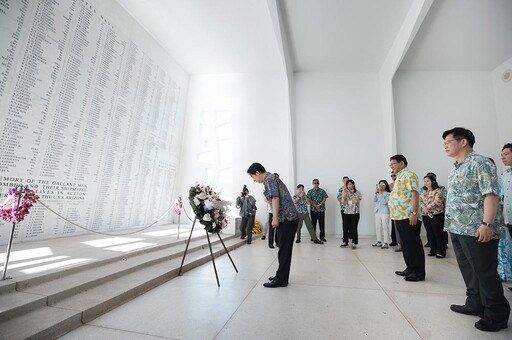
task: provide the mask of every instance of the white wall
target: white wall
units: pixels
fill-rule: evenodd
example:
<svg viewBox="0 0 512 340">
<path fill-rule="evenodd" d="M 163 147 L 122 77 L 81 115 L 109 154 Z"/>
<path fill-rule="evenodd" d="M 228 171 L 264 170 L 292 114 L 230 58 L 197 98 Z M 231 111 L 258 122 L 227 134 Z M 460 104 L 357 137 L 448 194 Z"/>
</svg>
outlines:
<svg viewBox="0 0 512 340">
<path fill-rule="evenodd" d="M 421 178 L 430 170 L 438 175 L 440 184 L 446 184 L 448 174 L 454 161 L 446 156 L 442 144 L 442 132 L 458 125 L 472 130 L 476 138 L 475 151 L 493 158 L 499 164 L 498 123 L 496 113 L 491 75 L 489 72 L 397 72 L 394 81 L 395 114 L 397 137 L 397 152 L 405 155 L 409 162 L 409 167 L 417 173 Z"/>
<path fill-rule="evenodd" d="M 320 185 L 328 194 L 326 217 L 326 233 L 341 235 L 341 219 L 339 205 L 336 198 L 344 174 L 355 180 L 357 189 L 362 192 L 361 215 L 359 230 L 360 235 L 374 235 L 373 195 L 376 183 L 381 179 L 389 180 L 389 155 L 385 154 L 383 141 L 384 135 L 380 99 L 379 78 L 377 73 L 295 73 L 295 101 L 297 181 L 305 185 L 306 190 L 312 188 L 312 178 L 320 179 Z"/>
<path fill-rule="evenodd" d="M 497 118 L 498 126 L 499 149 L 501 150 L 502 146 L 506 143 L 512 143 L 512 80 L 506 82 L 502 80 L 502 76 L 506 69 L 511 70 L 512 68 L 512 57 L 496 68 L 492 73 L 492 77 Z M 496 160 L 499 165 L 498 169 L 503 169 L 502 163 L 496 159 Z"/>
<path fill-rule="evenodd" d="M 232 167 L 232 174 L 226 181 L 214 180 L 212 184 L 223 191 L 222 198 L 234 200 L 246 183 L 251 193 L 257 200 L 258 211 L 257 218 L 264 222 L 267 215 L 266 205 L 263 200 L 263 186 L 254 182 L 246 173 L 248 167 L 254 162 L 259 162 L 265 166 L 268 171 L 277 172 L 288 186 L 293 185 L 286 176 L 291 173 L 289 121 L 287 83 L 284 75 L 243 75 L 212 75 L 192 76 L 190 80 L 188 102 L 179 177 L 180 196 L 188 197 L 188 190 L 196 181 L 208 182 L 205 170 L 210 165 L 198 161 L 197 156 L 208 147 L 201 144 L 201 134 L 197 127 L 200 123 L 201 111 L 225 111 L 232 117 L 227 139 L 232 139 L 232 158 L 217 162 L 217 167 Z M 233 209 L 230 216 L 238 216 L 238 211 Z M 187 199 L 187 210 L 190 210 Z"/>
</svg>

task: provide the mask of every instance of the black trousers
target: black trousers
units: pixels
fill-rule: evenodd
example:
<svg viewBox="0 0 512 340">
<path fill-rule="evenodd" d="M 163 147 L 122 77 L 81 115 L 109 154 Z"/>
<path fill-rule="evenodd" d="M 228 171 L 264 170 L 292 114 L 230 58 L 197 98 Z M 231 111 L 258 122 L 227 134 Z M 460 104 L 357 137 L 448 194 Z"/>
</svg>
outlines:
<svg viewBox="0 0 512 340">
<path fill-rule="evenodd" d="M 507 324 L 510 314 L 510 304 L 504 296 L 502 283 L 501 283 L 497 272 L 498 240 L 494 239 L 485 243 L 479 242 L 476 237 L 456 234 L 451 234 L 451 238 L 453 247 L 462 276 L 466 285 L 466 306 L 478 312 L 483 312 L 484 318 L 497 322 L 503 323 Z"/>
<path fill-rule="evenodd" d="M 418 220 L 416 225 L 409 225 L 409 219 L 405 219 L 403 220 L 395 220 L 395 225 L 400 236 L 402 252 L 406 266 L 406 270 L 410 273 L 416 275 L 417 277 L 424 278 L 426 274 L 425 271 L 425 256 L 422 241 L 420 237 L 421 225 L 421 221 Z"/>
<path fill-rule="evenodd" d="M 427 239 L 430 246 L 430 253 L 445 256 L 446 252 L 447 239 L 444 230 L 444 213 L 440 213 L 431 217 L 424 215 L 423 218 L 423 222 L 427 231 Z"/>
<path fill-rule="evenodd" d="M 345 225 L 344 220 L 345 222 L 344 211 L 345 210 L 341 209 L 341 213 L 342 229 L 341 227 L 342 231 L 342 239 L 343 241 L 343 236 L 344 236 L 346 232 Z"/>
<path fill-rule="evenodd" d="M 247 244 L 251 244 L 252 240 L 252 231 L 254 224 L 255 220 L 255 216 L 253 215 L 248 215 L 250 216 L 246 216 L 242 217 L 241 222 L 239 228 L 241 232 L 241 238 L 247 238 L 246 242 Z"/>
<path fill-rule="evenodd" d="M 344 221 L 344 228 L 348 228 L 348 232 L 343 234 L 343 243 L 348 243 L 349 238 L 351 239 L 353 244 L 358 244 L 358 223 L 360 218 L 360 214 L 359 213 L 353 214 L 346 214 L 345 212 L 344 216 L 345 220 Z"/>
<path fill-rule="evenodd" d="M 299 219 L 296 220 L 280 222 L 278 227 L 276 228 L 277 240 L 278 240 L 277 245 L 279 249 L 278 252 L 278 260 L 279 264 L 278 268 L 276 272 L 275 279 L 280 283 L 284 284 L 288 284 L 289 280 L 289 276 L 291 264 L 292 254 L 293 247 Z"/>
<path fill-rule="evenodd" d="M 392 243 L 398 243 L 397 240 L 396 229 L 395 225 L 394 220 L 391 220 L 391 237 Z"/>
<path fill-rule="evenodd" d="M 320 240 L 325 240 L 325 212 L 321 212 L 311 211 L 311 218 L 313 226 L 315 230 L 315 235 L 316 233 L 316 227 L 317 221 L 319 222 L 319 226 L 320 232 L 319 236 Z"/>
</svg>

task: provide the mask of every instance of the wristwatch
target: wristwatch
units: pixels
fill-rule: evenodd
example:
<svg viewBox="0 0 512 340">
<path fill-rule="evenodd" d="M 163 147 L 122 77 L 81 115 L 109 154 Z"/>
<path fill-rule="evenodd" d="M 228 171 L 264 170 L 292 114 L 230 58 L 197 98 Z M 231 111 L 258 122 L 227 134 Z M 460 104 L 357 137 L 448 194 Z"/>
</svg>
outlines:
<svg viewBox="0 0 512 340">
<path fill-rule="evenodd" d="M 484 221 L 482 221 L 481 224 L 489 227 L 491 226 L 491 224 Z"/>
</svg>

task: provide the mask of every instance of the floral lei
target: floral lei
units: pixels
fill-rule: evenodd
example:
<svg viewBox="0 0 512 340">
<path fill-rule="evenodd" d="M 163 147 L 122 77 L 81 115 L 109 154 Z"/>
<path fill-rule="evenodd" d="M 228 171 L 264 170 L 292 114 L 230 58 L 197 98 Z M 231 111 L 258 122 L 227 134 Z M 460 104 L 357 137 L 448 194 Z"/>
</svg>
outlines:
<svg viewBox="0 0 512 340">
<path fill-rule="evenodd" d="M 213 190 L 208 186 L 197 184 L 189 189 L 189 201 L 196 216 L 200 223 L 204 225 L 207 232 L 213 233 L 217 233 L 226 226 L 228 222 L 226 216 L 226 207 L 229 203 L 221 200 L 218 193 Z"/>
<path fill-rule="evenodd" d="M 39 198 L 35 193 L 35 192 L 27 187 L 22 188 L 22 197 L 18 207 L 18 203 L 20 194 L 18 188 L 13 188 L 9 189 L 8 194 L 7 200 L 2 204 L 0 204 L 0 217 L 7 222 L 16 223 L 23 221 L 24 217 L 28 214 L 31 207 L 36 203 Z"/>
</svg>

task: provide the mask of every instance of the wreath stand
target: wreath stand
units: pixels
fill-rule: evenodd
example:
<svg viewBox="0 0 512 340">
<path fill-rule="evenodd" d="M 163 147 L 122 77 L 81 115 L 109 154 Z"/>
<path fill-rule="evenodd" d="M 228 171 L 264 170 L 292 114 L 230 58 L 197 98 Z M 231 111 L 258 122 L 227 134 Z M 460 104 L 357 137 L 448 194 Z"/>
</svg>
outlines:
<svg viewBox="0 0 512 340">
<path fill-rule="evenodd" d="M 193 223 L 188 240 L 186 246 L 181 263 L 179 271 L 178 276 L 181 276 L 183 266 L 184 262 L 188 249 L 192 235 L 197 218 L 198 217 L 195 217 Z M 216 267 L 213 253 L 210 240 L 209 233 L 210 232 L 206 231 L 205 230 L 207 238 L 211 257 L 218 287 L 220 287 L 220 284 L 218 276 Z M 219 232 L 216 233 L 218 237 L 236 272 L 238 273 L 238 271 L 230 255 L 228 250 L 225 245 L 221 237 Z"/>
<path fill-rule="evenodd" d="M 2 280 L 11 279 L 10 277 L 6 277 L 8 264 L 11 250 L 16 223 L 12 223 L 12 228 L 10 234 L 9 241 L 7 247 L 2 277 L 1 281 Z M 23 186 L 19 186 L 19 195 L 17 205 L 17 209 L 18 211 L 19 207 L 21 200 L 23 190 Z"/>
</svg>

